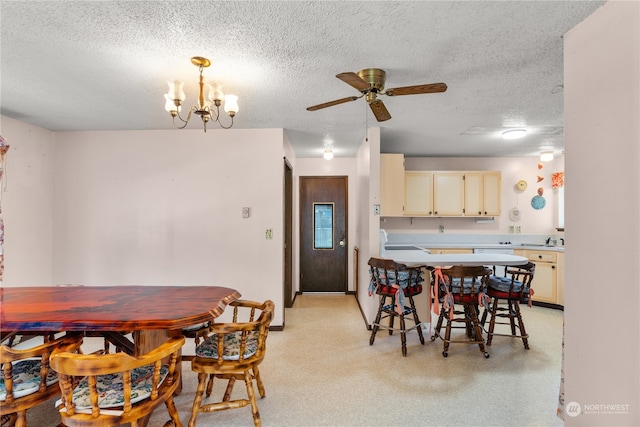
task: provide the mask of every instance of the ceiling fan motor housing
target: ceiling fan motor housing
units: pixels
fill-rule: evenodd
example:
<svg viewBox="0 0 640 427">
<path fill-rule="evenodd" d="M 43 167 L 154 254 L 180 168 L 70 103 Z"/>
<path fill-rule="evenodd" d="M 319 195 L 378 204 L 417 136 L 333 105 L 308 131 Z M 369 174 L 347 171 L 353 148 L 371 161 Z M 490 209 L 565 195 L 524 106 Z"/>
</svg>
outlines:
<svg viewBox="0 0 640 427">
<path fill-rule="evenodd" d="M 374 92 L 379 93 L 383 91 L 386 78 L 386 73 L 384 70 L 376 68 L 369 68 L 358 71 L 358 76 L 368 83 L 369 83 L 370 87 Z"/>
</svg>

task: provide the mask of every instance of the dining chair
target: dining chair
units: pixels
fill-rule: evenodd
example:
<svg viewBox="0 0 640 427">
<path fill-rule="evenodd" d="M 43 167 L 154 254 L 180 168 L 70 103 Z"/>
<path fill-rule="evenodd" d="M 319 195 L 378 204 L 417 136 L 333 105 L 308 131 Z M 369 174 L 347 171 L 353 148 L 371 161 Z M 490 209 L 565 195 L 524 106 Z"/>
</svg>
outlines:
<svg viewBox="0 0 640 427">
<path fill-rule="evenodd" d="M 63 349 L 70 352 L 78 351 L 82 343 L 82 334 L 70 334 L 54 339 L 47 339 L 39 342 L 31 341 L 29 346 L 10 347 L 4 344 L 0 346 L 0 363 L 2 367 L 0 374 L 0 417 L 2 421 L 1 425 L 7 422 L 18 427 L 27 426 L 26 414 L 27 410 L 49 400 L 60 392 L 58 384 L 59 377 L 57 373 L 50 368 L 49 359 L 51 353 L 56 349 Z M 43 338 L 49 336 L 44 334 Z"/>
<path fill-rule="evenodd" d="M 454 266 L 446 269 L 436 269 L 434 273 L 435 281 L 435 286 L 438 286 L 438 295 L 440 306 L 440 313 L 431 340 L 433 341 L 437 338 L 441 338 L 444 343 L 442 355 L 447 358 L 450 343 L 477 344 L 485 358 L 489 358 L 489 354 L 485 349 L 484 341 L 481 324 L 478 315 L 478 307 L 487 305 L 486 291 L 491 270 L 482 266 Z M 465 337 L 461 339 L 452 339 L 452 329 L 465 328 Z M 444 338 L 440 332 L 444 322 L 445 324 Z M 462 322 L 464 326 L 453 326 Z"/>
<path fill-rule="evenodd" d="M 511 267 L 505 270 L 505 277 L 493 275 L 489 278 L 487 294 L 491 299 L 490 306 L 485 308 L 482 315 L 481 323 L 484 327 L 488 315 L 490 315 L 486 345 L 490 347 L 494 336 L 504 336 L 522 339 L 525 349 L 529 349 L 528 337 L 520 308 L 521 303 L 531 305 L 531 296 L 533 292 L 531 285 L 535 272 L 535 263 L 529 262 L 523 265 Z M 495 325 L 510 325 L 510 334 L 495 332 Z M 498 321 L 498 318 L 508 319 L 508 321 Z"/>
<path fill-rule="evenodd" d="M 369 295 L 377 294 L 379 298 L 378 310 L 373 324 L 370 339 L 370 345 L 374 344 L 376 335 L 379 329 L 387 329 L 390 335 L 399 330 L 401 338 L 402 353 L 405 358 L 407 354 L 406 333 L 416 329 L 418 333 L 420 343 L 424 345 L 424 339 L 421 322 L 419 318 L 413 298 L 423 292 L 423 267 L 408 267 L 404 264 L 397 263 L 390 259 L 372 257 L 369 261 L 370 271 Z M 393 326 L 396 318 L 400 321 L 398 327 Z M 411 327 L 407 327 L 406 322 L 408 320 L 414 323 Z M 388 318 L 388 325 L 383 325 L 382 321 Z"/>
<path fill-rule="evenodd" d="M 256 400 L 253 382 L 255 380 L 261 399 L 266 395 L 258 367 L 264 358 L 269 327 L 273 317 L 274 303 L 268 300 L 263 303 L 244 300 L 237 300 L 229 304 L 232 309 L 232 319 L 230 323 L 212 323 L 210 327 L 211 334 L 200 344 L 196 347 L 196 354 L 191 363 L 192 370 L 198 374 L 198 384 L 192 408 L 192 412 L 188 426 L 195 427 L 199 412 L 212 412 L 221 410 L 241 408 L 250 405 L 255 427 L 261 426 L 261 420 Z M 206 397 L 212 396 L 213 378 L 228 380 L 222 399 L 211 403 L 202 403 L 206 388 Z M 231 398 L 235 380 L 244 380 L 246 386 L 247 398 Z"/>
<path fill-rule="evenodd" d="M 185 338 L 192 339 L 196 348 L 202 342 L 211 334 L 211 322 L 203 322 L 186 327 L 181 329 L 181 333 Z M 186 354 L 182 353 L 182 361 L 191 361 L 195 356 L 195 354 Z"/>
<path fill-rule="evenodd" d="M 173 399 L 173 395 L 180 383 L 180 371 L 176 368 L 179 352 L 184 343 L 184 337 L 173 337 L 160 346 L 141 356 L 131 356 L 124 352 L 105 354 L 77 354 L 54 351 L 50 360 L 51 367 L 58 372 L 60 379 L 61 399 L 56 404 L 64 426 L 96 426 L 104 427 L 130 423 L 132 427 L 136 427 L 139 420 L 151 414 L 154 409 L 162 403 L 166 404 L 170 419 L 164 426 L 182 427 Z"/>
</svg>

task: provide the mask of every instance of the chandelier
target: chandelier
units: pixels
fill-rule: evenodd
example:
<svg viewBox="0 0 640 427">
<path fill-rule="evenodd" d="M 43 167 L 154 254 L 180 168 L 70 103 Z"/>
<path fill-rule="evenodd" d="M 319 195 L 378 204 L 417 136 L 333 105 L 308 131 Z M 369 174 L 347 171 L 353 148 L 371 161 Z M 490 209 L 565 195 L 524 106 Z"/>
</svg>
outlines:
<svg viewBox="0 0 640 427">
<path fill-rule="evenodd" d="M 200 69 L 198 104 L 190 108 L 186 119 L 180 115 L 181 105 L 185 98 L 185 94 L 183 90 L 183 82 L 178 80 L 168 80 L 169 89 L 168 93 L 164 95 L 166 101 L 165 108 L 172 116 L 174 126 L 179 129 L 183 129 L 188 123 L 193 112 L 199 116 L 203 123 L 205 133 L 207 129 L 207 123 L 211 122 L 213 123 L 217 122 L 220 127 L 227 130 L 233 126 L 233 120 L 235 115 L 239 109 L 237 102 L 238 97 L 232 94 L 224 95 L 222 89 L 222 85 L 218 82 L 206 83 L 209 90 L 207 100 L 205 100 L 204 91 L 205 84 L 202 73 L 204 68 L 209 67 L 211 63 L 209 59 L 202 57 L 192 57 L 191 62 Z M 232 122 L 227 126 L 223 125 L 220 119 L 220 107 L 224 98 L 224 110 L 230 117 Z M 177 117 L 182 124 L 176 122 Z"/>
</svg>

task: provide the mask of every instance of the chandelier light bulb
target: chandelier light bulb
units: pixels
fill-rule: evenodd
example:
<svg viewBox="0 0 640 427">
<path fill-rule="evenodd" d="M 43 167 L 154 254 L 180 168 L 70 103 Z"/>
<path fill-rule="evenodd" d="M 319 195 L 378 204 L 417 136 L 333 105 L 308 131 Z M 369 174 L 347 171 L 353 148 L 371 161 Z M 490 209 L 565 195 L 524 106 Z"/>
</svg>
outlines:
<svg viewBox="0 0 640 427">
<path fill-rule="evenodd" d="M 225 98 L 225 103 L 224 110 L 231 116 L 235 115 L 239 110 L 239 107 L 237 102 L 238 98 L 237 96 L 232 94 L 227 94 L 229 95 L 225 95 L 224 100 Z"/>
</svg>

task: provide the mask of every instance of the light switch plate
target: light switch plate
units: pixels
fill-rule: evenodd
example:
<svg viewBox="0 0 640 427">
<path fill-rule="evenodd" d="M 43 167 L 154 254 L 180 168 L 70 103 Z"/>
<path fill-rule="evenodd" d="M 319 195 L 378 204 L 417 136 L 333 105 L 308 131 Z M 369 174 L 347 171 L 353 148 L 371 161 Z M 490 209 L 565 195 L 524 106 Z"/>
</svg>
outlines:
<svg viewBox="0 0 640 427">
<path fill-rule="evenodd" d="M 248 207 L 243 207 L 242 210 L 242 217 L 245 218 L 249 218 L 250 216 L 250 208 Z"/>
</svg>

